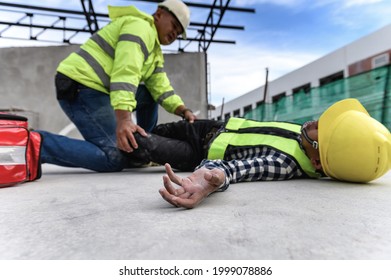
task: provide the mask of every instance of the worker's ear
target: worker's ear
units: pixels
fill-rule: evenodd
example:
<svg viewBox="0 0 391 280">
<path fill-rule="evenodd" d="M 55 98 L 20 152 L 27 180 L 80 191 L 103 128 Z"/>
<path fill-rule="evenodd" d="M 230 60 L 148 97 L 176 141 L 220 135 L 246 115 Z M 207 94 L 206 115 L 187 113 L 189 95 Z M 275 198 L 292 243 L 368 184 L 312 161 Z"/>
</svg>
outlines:
<svg viewBox="0 0 391 280">
<path fill-rule="evenodd" d="M 153 15 L 155 19 L 156 21 L 156 19 L 160 19 L 162 16 L 164 12 L 164 10 L 162 8 L 158 7 L 156 11 Z"/>
<path fill-rule="evenodd" d="M 316 170 L 320 170 L 322 169 L 322 165 L 320 161 L 320 158 L 318 157 L 313 157 L 310 159 L 313 166 L 314 166 Z"/>
</svg>

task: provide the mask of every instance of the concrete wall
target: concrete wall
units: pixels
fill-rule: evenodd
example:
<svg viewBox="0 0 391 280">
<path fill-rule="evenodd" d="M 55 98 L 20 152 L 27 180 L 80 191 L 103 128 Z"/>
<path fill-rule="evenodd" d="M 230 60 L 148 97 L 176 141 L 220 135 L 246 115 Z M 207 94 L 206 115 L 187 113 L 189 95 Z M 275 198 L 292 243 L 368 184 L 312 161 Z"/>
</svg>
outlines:
<svg viewBox="0 0 391 280">
<path fill-rule="evenodd" d="M 77 50 L 79 46 L 30 47 L 16 48 L 6 48 L 0 49 L 0 61 L 1 65 L 0 72 L 0 94 L 1 98 L 0 105 L 0 110 L 14 109 L 16 113 L 28 116 L 31 127 L 57 133 L 70 124 L 69 120 L 58 105 L 55 95 L 54 78 L 58 64 L 63 59 L 71 52 Z M 207 104 L 205 64 L 205 58 L 204 53 L 165 54 L 166 59 L 165 68 L 175 90 L 182 98 L 187 106 L 195 112 L 199 110 L 199 118 L 207 118 Z M 177 120 L 181 119 L 166 112 L 160 107 L 159 112 L 159 123 Z M 18 112 L 17 108 L 28 112 L 26 113 Z"/>
<path fill-rule="evenodd" d="M 187 106 L 195 113 L 199 113 L 197 118 L 207 118 L 208 114 L 207 109 L 207 99 L 206 76 L 206 60 L 205 53 L 181 53 L 177 54 L 165 54 L 165 70 L 177 94 L 181 96 Z M 178 120 L 178 117 L 167 113 L 161 106 L 159 109 L 159 123 L 176 120 Z"/>
</svg>

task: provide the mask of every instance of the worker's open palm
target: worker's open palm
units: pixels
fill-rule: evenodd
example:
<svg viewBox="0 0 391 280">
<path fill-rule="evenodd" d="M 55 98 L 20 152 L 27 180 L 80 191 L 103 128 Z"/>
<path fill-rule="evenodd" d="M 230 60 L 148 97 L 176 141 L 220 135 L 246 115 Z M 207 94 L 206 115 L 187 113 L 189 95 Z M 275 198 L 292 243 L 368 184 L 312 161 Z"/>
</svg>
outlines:
<svg viewBox="0 0 391 280">
<path fill-rule="evenodd" d="M 162 187 L 159 191 L 162 197 L 168 202 L 178 207 L 193 208 L 196 206 L 211 193 L 215 191 L 224 183 L 225 177 L 224 172 L 219 169 L 214 169 L 210 170 L 205 168 L 201 168 L 195 171 L 187 178 L 183 178 L 175 174 L 170 165 L 166 164 L 165 166 L 167 175 L 163 176 L 164 189 Z M 175 184 L 179 186 L 174 186 Z"/>
</svg>

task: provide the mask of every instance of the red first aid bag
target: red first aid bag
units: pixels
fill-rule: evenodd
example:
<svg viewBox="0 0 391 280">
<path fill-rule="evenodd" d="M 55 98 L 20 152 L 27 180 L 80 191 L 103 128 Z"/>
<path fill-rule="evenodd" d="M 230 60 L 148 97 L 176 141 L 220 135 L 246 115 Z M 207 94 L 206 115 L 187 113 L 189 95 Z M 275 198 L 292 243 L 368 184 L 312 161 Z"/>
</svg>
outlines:
<svg viewBox="0 0 391 280">
<path fill-rule="evenodd" d="M 0 113 L 0 187 L 5 187 L 14 185 L 18 183 L 26 182 L 35 180 L 41 178 L 41 168 L 40 155 L 42 140 L 41 135 L 37 132 L 29 131 L 27 118 L 20 116 Z"/>
</svg>

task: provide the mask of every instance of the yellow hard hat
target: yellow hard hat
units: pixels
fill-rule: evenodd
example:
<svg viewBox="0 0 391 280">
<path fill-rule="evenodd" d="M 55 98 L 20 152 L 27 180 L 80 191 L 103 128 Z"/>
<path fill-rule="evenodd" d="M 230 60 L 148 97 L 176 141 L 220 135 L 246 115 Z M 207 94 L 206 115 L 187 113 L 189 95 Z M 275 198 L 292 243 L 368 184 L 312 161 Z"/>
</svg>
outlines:
<svg viewBox="0 0 391 280">
<path fill-rule="evenodd" d="M 391 135 L 389 130 L 379 122 L 371 117 L 359 101 L 351 98 L 340 101 L 331 106 L 320 116 L 318 126 L 318 134 L 320 158 L 323 169 L 326 175 L 338 180 L 363 183 L 371 181 L 385 174 L 391 167 Z"/>
</svg>

